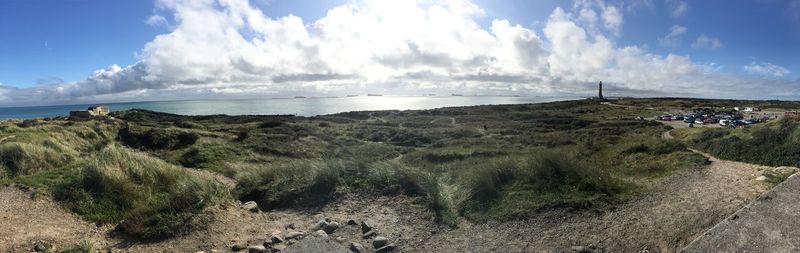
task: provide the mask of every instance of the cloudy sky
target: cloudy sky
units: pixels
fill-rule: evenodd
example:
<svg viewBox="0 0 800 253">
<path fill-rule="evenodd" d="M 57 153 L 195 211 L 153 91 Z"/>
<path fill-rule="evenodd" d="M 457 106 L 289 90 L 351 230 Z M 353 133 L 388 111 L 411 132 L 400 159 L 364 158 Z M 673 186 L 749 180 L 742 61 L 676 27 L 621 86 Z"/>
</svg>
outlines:
<svg viewBox="0 0 800 253">
<path fill-rule="evenodd" d="M 0 105 L 28 105 L 149 100 L 283 97 L 298 95 L 335 95 L 373 93 L 401 95 L 463 93 L 537 95 L 590 94 L 596 82 L 603 80 L 612 95 L 639 96 L 686 96 L 762 99 L 800 99 L 800 0 L 687 1 L 683 0 L 578 0 L 574 1 L 480 0 L 221 0 L 91 1 L 0 0 Z"/>
</svg>

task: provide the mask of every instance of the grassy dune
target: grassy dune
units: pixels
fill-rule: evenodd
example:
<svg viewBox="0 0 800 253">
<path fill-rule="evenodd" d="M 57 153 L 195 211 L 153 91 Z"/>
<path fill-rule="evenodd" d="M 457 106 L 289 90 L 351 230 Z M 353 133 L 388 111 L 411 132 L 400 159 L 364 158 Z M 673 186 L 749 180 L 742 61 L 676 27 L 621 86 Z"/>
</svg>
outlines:
<svg viewBox="0 0 800 253">
<path fill-rule="evenodd" d="M 683 142 L 661 140 L 660 135 L 668 129 L 658 123 L 634 120 L 636 116 L 646 116 L 674 106 L 675 101 L 625 100 L 622 106 L 608 106 L 589 101 L 572 101 L 527 105 L 482 106 L 414 111 L 352 112 L 313 117 L 269 116 L 182 116 L 138 110 L 115 112 L 112 119 L 78 122 L 60 120 L 8 121 L 0 123 L 0 138 L 12 136 L 0 144 L 0 183 L 24 185 L 52 195 L 64 205 L 88 220 L 116 224 L 129 235 L 141 238 L 162 238 L 185 232 L 192 228 L 192 221 L 205 208 L 226 199 L 253 200 L 264 210 L 288 208 L 317 208 L 342 196 L 360 196 L 365 197 L 407 195 L 417 197 L 419 204 L 432 208 L 438 221 L 455 226 L 460 218 L 476 222 L 525 218 L 547 208 L 568 208 L 579 209 L 614 204 L 647 189 L 675 171 L 702 166 L 706 161 L 702 156 L 689 152 Z M 197 168 L 232 178 L 237 184 L 232 190 L 187 172 L 187 168 Z"/>
</svg>

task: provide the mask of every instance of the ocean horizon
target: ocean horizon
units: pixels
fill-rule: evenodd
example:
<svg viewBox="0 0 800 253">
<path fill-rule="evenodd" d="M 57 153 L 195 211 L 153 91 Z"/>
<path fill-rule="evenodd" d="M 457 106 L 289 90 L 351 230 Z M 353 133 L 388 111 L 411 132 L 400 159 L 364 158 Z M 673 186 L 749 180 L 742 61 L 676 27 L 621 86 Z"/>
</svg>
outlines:
<svg viewBox="0 0 800 253">
<path fill-rule="evenodd" d="M 112 111 L 132 109 L 141 109 L 183 115 L 281 115 L 314 116 L 353 111 L 396 110 L 419 110 L 446 107 L 509 104 L 521 104 L 551 102 L 557 101 L 581 99 L 583 96 L 359 96 L 355 97 L 325 97 L 291 98 L 245 99 L 233 100 L 186 100 L 84 104 L 58 105 L 14 107 L 0 107 L 0 119 L 26 119 L 68 116 L 70 111 L 86 110 L 90 105 L 108 105 Z"/>
</svg>

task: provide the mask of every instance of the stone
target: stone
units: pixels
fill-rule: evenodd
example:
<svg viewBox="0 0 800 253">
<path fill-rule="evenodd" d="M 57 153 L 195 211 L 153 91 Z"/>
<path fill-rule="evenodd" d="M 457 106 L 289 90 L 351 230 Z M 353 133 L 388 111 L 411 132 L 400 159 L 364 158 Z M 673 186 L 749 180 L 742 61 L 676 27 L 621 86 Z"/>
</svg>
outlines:
<svg viewBox="0 0 800 253">
<path fill-rule="evenodd" d="M 571 249 L 573 252 L 584 253 L 591 253 L 592 251 L 591 249 L 585 246 L 572 246 Z"/>
<path fill-rule="evenodd" d="M 204 251 L 196 251 L 198 252 L 193 252 L 196 253 L 207 253 Z"/>
<path fill-rule="evenodd" d="M 316 231 L 322 229 L 328 225 L 329 223 L 325 220 L 321 220 L 313 226 L 312 227 L 310 230 L 312 231 Z"/>
<path fill-rule="evenodd" d="M 285 239 L 296 239 L 301 238 L 305 236 L 305 233 L 297 231 L 293 231 L 286 234 Z"/>
<path fill-rule="evenodd" d="M 349 219 L 346 223 L 347 225 L 354 226 L 359 224 L 354 220 L 354 219 Z"/>
<path fill-rule="evenodd" d="M 52 245 L 48 243 L 40 241 L 38 241 L 34 243 L 33 250 L 36 252 L 48 252 L 52 249 Z"/>
<path fill-rule="evenodd" d="M 294 223 L 291 223 L 284 225 L 284 229 L 288 229 L 286 230 L 290 229 L 294 230 L 295 228 L 295 227 Z"/>
<path fill-rule="evenodd" d="M 276 244 L 272 246 L 272 252 L 279 252 L 285 250 L 288 246 L 286 244 L 280 243 L 282 244 Z"/>
<path fill-rule="evenodd" d="M 261 245 L 252 245 L 254 246 L 249 246 L 247 247 L 247 251 L 250 253 L 266 253 L 268 252 L 265 246 Z"/>
<path fill-rule="evenodd" d="M 269 242 L 274 244 L 275 243 L 280 243 L 285 241 L 286 240 L 279 235 L 272 235 L 269 240 Z"/>
<path fill-rule="evenodd" d="M 246 249 L 247 247 L 243 246 L 245 245 L 238 244 L 234 244 L 231 248 L 232 251 L 236 252 L 241 251 Z"/>
<path fill-rule="evenodd" d="M 328 234 L 323 230 L 318 230 L 314 232 L 314 236 L 318 236 L 320 237 L 327 238 L 328 236 Z"/>
<path fill-rule="evenodd" d="M 339 236 L 340 237 L 336 237 L 335 240 L 340 243 L 343 243 L 347 241 L 347 239 L 343 237 Z"/>
<path fill-rule="evenodd" d="M 370 238 L 374 236 L 376 236 L 376 231 L 374 230 L 370 230 L 372 231 L 367 232 L 362 235 L 362 238 L 366 238 L 364 239 Z"/>
<path fill-rule="evenodd" d="M 768 178 L 767 177 L 762 175 L 762 176 L 757 177 L 756 180 L 759 181 L 764 181 Z"/>
<path fill-rule="evenodd" d="M 327 234 L 331 234 L 335 232 L 340 226 L 338 222 L 330 222 L 325 226 L 323 228 L 323 232 L 324 230 Z"/>
<path fill-rule="evenodd" d="M 247 201 L 249 202 L 245 202 L 242 206 L 243 209 L 248 210 L 252 212 L 257 212 L 259 211 L 258 204 L 254 201 Z"/>
<path fill-rule="evenodd" d="M 366 252 L 366 250 L 361 243 L 351 242 L 349 246 L 349 249 L 353 252 L 358 253 L 362 253 Z"/>
<path fill-rule="evenodd" d="M 362 221 L 361 224 L 362 233 L 366 233 L 372 230 L 374 228 L 366 221 Z"/>
<path fill-rule="evenodd" d="M 395 250 L 396 246 L 393 244 L 389 244 L 377 249 L 376 250 L 377 253 L 382 253 L 391 252 Z"/>
<path fill-rule="evenodd" d="M 374 248 L 378 249 L 388 244 L 388 239 L 382 236 L 377 236 L 379 237 L 374 238 L 372 242 Z"/>
</svg>

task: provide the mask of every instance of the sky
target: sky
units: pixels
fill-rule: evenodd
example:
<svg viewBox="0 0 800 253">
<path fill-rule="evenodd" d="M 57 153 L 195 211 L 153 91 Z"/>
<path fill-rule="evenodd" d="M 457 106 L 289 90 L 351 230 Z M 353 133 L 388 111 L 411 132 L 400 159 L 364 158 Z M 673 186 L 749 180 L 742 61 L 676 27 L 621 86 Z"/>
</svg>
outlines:
<svg viewBox="0 0 800 253">
<path fill-rule="evenodd" d="M 800 5 L 800 0 L 693 1 L 685 0 L 610 0 L 538 1 L 514 0 L 177 0 L 133 1 L 110 0 L 0 0 L 0 106 L 190 99 L 256 98 L 376 93 L 402 95 L 463 93 L 493 95 L 591 95 L 598 81 L 603 81 L 608 94 L 623 96 L 706 97 L 754 99 L 800 99 Z"/>
</svg>

